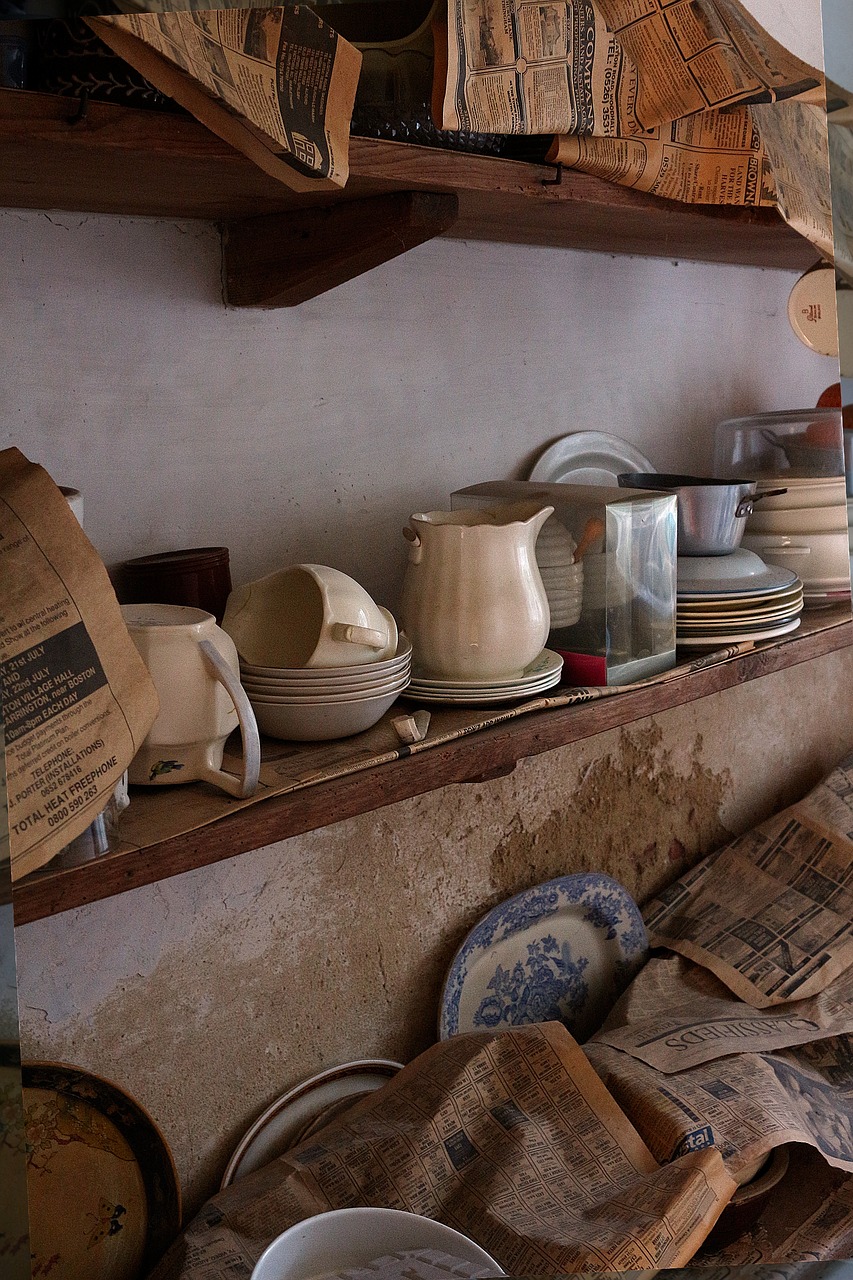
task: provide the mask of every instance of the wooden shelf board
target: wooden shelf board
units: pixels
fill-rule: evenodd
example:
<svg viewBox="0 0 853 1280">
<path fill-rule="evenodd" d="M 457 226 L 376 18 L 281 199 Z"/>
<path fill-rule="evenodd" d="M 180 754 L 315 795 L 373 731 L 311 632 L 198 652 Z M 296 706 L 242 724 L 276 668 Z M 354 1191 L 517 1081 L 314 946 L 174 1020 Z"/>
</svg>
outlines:
<svg viewBox="0 0 853 1280">
<path fill-rule="evenodd" d="M 826 616 L 817 615 L 817 621 L 806 620 L 796 636 L 763 646 L 727 662 L 656 685 L 626 690 L 595 702 L 537 712 L 433 748 L 422 753 L 260 802 L 193 831 L 131 852 L 117 852 L 73 868 L 54 870 L 48 867 L 21 880 L 12 888 L 16 924 L 28 923 L 213 863 L 455 783 L 477 783 L 511 772 L 519 760 L 613 729 L 853 645 L 853 621 L 842 619 L 828 626 Z"/>
<path fill-rule="evenodd" d="M 572 171 L 565 172 L 560 186 L 542 184 L 554 171 L 545 166 L 370 139 L 351 139 L 351 178 L 342 192 L 300 196 L 288 190 L 190 117 L 92 102 L 80 122 L 70 123 L 78 104 L 69 98 L 3 89 L 0 98 L 0 206 L 150 216 L 229 220 L 396 191 L 454 192 L 459 198 L 459 219 L 449 234 L 457 237 L 802 270 L 817 262 L 817 252 L 773 212 L 689 207 L 636 192 Z"/>
</svg>

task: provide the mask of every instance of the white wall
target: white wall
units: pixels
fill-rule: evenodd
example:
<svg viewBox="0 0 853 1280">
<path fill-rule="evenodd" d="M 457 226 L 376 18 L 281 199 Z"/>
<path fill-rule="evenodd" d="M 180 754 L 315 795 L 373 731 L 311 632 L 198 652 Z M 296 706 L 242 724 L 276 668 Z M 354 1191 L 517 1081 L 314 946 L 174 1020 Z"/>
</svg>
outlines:
<svg viewBox="0 0 853 1280">
<path fill-rule="evenodd" d="M 228 544 L 236 583 L 295 560 L 331 563 L 350 572 L 393 606 L 404 559 L 400 528 L 411 511 L 446 505 L 452 489 L 483 479 L 521 475 L 546 442 L 567 431 L 593 429 L 624 435 L 645 451 L 659 470 L 700 470 L 710 465 L 712 424 L 735 413 L 814 404 L 820 391 L 838 376 L 836 362 L 813 355 L 794 338 L 785 316 L 790 273 L 438 240 L 293 311 L 226 311 L 219 298 L 219 237 L 208 224 L 9 211 L 1 214 L 0 332 L 5 370 L 0 386 L 0 445 L 16 444 L 63 482 L 85 492 L 87 531 L 107 562 L 182 545 Z"/>
</svg>

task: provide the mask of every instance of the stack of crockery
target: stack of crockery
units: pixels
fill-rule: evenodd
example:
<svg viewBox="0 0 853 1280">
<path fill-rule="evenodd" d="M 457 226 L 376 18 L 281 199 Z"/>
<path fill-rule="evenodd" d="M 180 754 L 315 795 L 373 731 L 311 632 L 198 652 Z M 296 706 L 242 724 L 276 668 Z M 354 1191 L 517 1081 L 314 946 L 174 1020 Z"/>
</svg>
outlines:
<svg viewBox="0 0 853 1280">
<path fill-rule="evenodd" d="M 357 581 L 328 566 L 304 564 L 292 566 L 231 592 L 222 625 L 236 643 L 240 659 L 241 679 L 262 732 L 276 738 L 300 741 L 319 741 L 350 736 L 370 728 L 383 716 L 410 681 L 412 646 L 404 636 L 399 636 L 393 615 L 376 604 Z"/>
<path fill-rule="evenodd" d="M 850 597 L 849 548 L 845 533 L 847 526 L 846 497 L 851 496 L 844 474 L 853 460 L 840 406 L 752 415 L 719 423 L 715 430 L 715 464 L 725 476 L 743 470 L 757 477 L 762 508 L 749 516 L 743 546 L 759 555 L 767 564 L 795 572 L 803 582 L 806 607 L 821 608 Z M 782 486 L 788 491 L 772 495 L 772 490 Z M 836 393 L 840 405 L 840 388 L 829 388 Z"/>
<path fill-rule="evenodd" d="M 766 563 L 764 559 L 742 545 L 746 523 L 756 503 L 778 500 L 786 491 L 767 485 L 759 494 L 754 480 L 710 478 L 669 474 L 627 474 L 618 476 L 621 487 L 666 489 L 678 496 L 677 531 L 678 544 L 676 634 L 678 647 L 704 649 L 731 643 L 750 642 L 784 635 L 798 628 L 803 607 L 803 586 L 795 570 Z"/>
<path fill-rule="evenodd" d="M 552 515 L 545 523 L 538 536 L 535 549 L 536 559 L 549 604 L 551 629 L 572 627 L 580 619 L 583 597 L 584 571 L 583 560 L 576 557 L 577 547 L 571 533 Z"/>
<path fill-rule="evenodd" d="M 742 546 L 757 553 L 766 563 L 790 569 L 802 579 L 806 608 L 825 607 L 850 597 L 850 552 L 844 476 L 781 476 L 777 478 L 767 477 L 759 481 L 759 492 L 785 484 L 787 492 L 774 497 L 766 496 L 761 507 L 749 516 Z"/>
</svg>

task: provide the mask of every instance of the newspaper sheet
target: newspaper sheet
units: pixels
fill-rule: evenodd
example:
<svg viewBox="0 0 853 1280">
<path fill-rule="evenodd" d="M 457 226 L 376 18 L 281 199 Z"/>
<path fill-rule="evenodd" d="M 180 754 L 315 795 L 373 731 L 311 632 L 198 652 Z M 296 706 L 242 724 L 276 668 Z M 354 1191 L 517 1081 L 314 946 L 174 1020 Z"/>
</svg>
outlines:
<svg viewBox="0 0 853 1280">
<path fill-rule="evenodd" d="M 734 1176 L 761 1159 L 776 1147 L 797 1141 L 815 1147 L 831 1165 L 853 1173 L 853 1037 L 841 1036 L 766 1054 L 743 1053 L 722 1058 L 667 1076 L 629 1055 L 600 1042 L 587 1043 L 586 1050 L 591 1062 L 659 1160 L 663 1161 L 713 1144 L 721 1153 Z"/>
<path fill-rule="evenodd" d="M 704 860 L 645 906 L 644 915 L 652 946 L 669 948 L 709 969 L 742 1001 L 761 1008 L 808 998 L 824 990 L 853 963 L 853 841 L 849 833 L 849 792 L 853 782 L 853 755 L 847 759 L 806 800 L 779 813 Z M 820 804 L 828 795 L 836 808 L 826 812 Z"/>
<path fill-rule="evenodd" d="M 594 1038 L 635 1057 L 667 1075 L 743 1051 L 766 1052 L 829 1037 L 853 1033 L 853 967 L 845 971 L 818 996 L 760 1010 L 738 1000 L 710 972 L 678 956 L 651 959 L 641 971 L 611 1013 L 604 1028 Z"/>
<path fill-rule="evenodd" d="M 691 1258 L 735 1190 L 717 1151 L 695 1151 L 660 1169 L 562 1024 L 548 1023 L 501 1032 L 459 1036 L 433 1046 L 386 1084 L 300 1146 L 213 1197 L 151 1275 L 151 1280 L 226 1280 L 247 1277 L 263 1248 L 289 1225 L 328 1208 L 367 1204 L 407 1210 L 443 1221 L 474 1239 L 511 1275 L 640 1270 L 681 1265 Z"/>
<path fill-rule="evenodd" d="M 777 189 L 777 206 L 788 223 L 818 248 L 827 260 L 832 260 L 834 250 L 827 113 L 822 106 L 802 101 L 789 101 L 751 107 L 769 159 Z"/>
<path fill-rule="evenodd" d="M 832 203 L 834 259 L 837 270 L 849 284 L 853 284 L 853 122 L 847 124 L 835 123 L 830 115 L 828 135 L 830 173 L 832 189 Z"/>
<path fill-rule="evenodd" d="M 824 75 L 786 50 L 757 23 L 742 0 L 480 0 L 449 0 L 447 25 L 437 28 L 433 112 L 445 128 L 556 135 L 546 158 L 628 187 L 685 203 L 775 208 L 828 257 L 832 256 Z M 812 22 L 820 26 L 820 6 L 812 4 Z"/>
<path fill-rule="evenodd" d="M 726 111 L 710 110 L 646 130 L 642 136 L 604 138 L 579 135 L 557 136 L 546 158 L 634 189 L 682 202 L 749 207 L 774 207 L 778 201 L 772 166 L 749 107 L 736 107 Z"/>
<path fill-rule="evenodd" d="M 0 710 L 4 719 L 12 880 L 45 864 L 99 815 L 156 717 L 159 702 L 152 681 L 126 629 L 105 568 L 71 512 L 64 497 L 45 471 L 12 447 L 0 453 Z"/>
<path fill-rule="evenodd" d="M 341 187 L 348 175 L 349 128 L 362 55 L 304 5 L 287 8 L 218 9 L 87 18 L 89 25 L 104 42 L 144 74 L 157 88 L 183 105 L 214 132 L 241 151 L 272 176 L 299 191 L 317 191 L 320 179 Z"/>
<path fill-rule="evenodd" d="M 785 51 L 756 24 L 737 0 L 587 0 L 449 0 L 447 31 L 437 34 L 435 109 L 443 127 L 505 133 L 559 133 L 614 137 L 640 136 L 664 124 L 707 110 L 821 91 L 822 75 Z"/>
</svg>

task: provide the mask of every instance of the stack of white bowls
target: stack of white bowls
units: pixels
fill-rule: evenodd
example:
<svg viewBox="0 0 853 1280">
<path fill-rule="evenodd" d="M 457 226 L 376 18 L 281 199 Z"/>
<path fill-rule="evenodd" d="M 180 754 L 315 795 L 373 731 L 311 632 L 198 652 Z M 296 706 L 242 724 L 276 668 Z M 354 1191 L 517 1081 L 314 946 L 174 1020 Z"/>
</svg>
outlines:
<svg viewBox="0 0 853 1280">
<path fill-rule="evenodd" d="M 315 741 L 346 737 L 367 730 L 380 719 L 410 682 L 412 647 L 406 636 L 400 635 L 395 657 L 382 661 L 329 668 L 279 668 L 254 665 L 240 660 L 241 680 L 254 710 L 260 731 L 273 737 L 298 741 Z"/>
<path fill-rule="evenodd" d="M 536 559 L 549 604 L 551 630 L 573 626 L 580 619 L 583 597 L 584 570 L 582 561 L 575 563 L 576 543 L 563 524 L 551 515 L 540 532 L 535 547 Z"/>
<path fill-rule="evenodd" d="M 229 597 L 221 627 L 233 638 L 240 658 L 241 679 L 261 731 L 270 736 L 293 741 L 321 741 L 359 734 L 377 723 L 410 682 L 412 645 L 398 630 L 395 619 L 353 579 L 333 567 L 301 563 L 235 589 Z"/>
<path fill-rule="evenodd" d="M 777 496 L 764 498 L 748 518 L 742 546 L 757 553 L 765 562 L 792 570 L 803 581 L 805 605 L 813 607 L 830 604 L 850 593 L 850 549 L 849 514 L 844 476 L 781 476 L 761 478 L 758 485 L 758 493 L 775 488 L 786 488 L 787 492 Z"/>
</svg>

